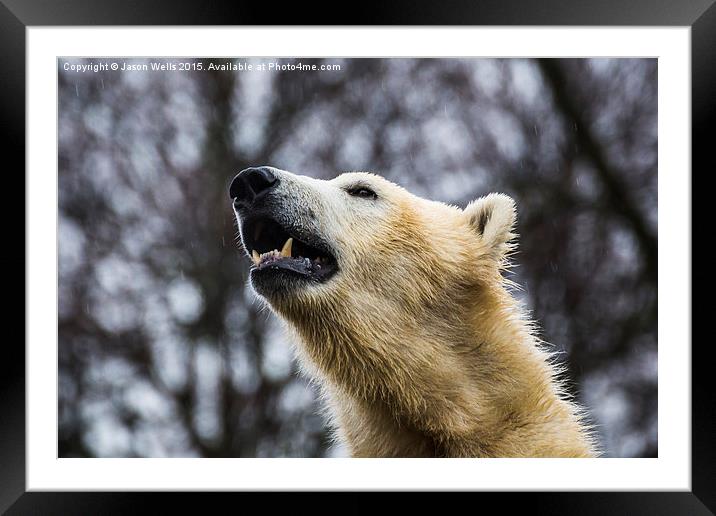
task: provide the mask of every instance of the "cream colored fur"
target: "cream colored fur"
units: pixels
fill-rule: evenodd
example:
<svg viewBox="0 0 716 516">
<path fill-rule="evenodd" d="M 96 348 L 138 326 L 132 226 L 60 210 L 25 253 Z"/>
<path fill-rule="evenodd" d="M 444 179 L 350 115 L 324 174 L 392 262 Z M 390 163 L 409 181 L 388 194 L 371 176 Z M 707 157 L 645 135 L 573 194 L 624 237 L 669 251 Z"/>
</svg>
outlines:
<svg viewBox="0 0 716 516">
<path fill-rule="evenodd" d="M 492 194 L 472 202 L 465 210 L 417 197 L 373 174 L 357 173 L 344 174 L 331 181 L 319 181 L 281 171 L 281 192 L 287 209 L 301 219 L 307 205 L 315 216 L 313 229 L 334 246 L 340 271 L 325 284 L 310 287 L 295 294 L 268 299 L 269 305 L 295 332 L 299 359 L 306 372 L 322 386 L 338 435 L 354 457 L 590 457 L 596 454 L 594 442 L 577 406 L 563 394 L 553 360 L 543 348 L 521 306 L 509 292 L 503 274 L 514 236 L 515 203 L 506 195 Z M 377 200 L 350 197 L 344 188 L 357 183 L 366 184 L 378 194 Z"/>
</svg>

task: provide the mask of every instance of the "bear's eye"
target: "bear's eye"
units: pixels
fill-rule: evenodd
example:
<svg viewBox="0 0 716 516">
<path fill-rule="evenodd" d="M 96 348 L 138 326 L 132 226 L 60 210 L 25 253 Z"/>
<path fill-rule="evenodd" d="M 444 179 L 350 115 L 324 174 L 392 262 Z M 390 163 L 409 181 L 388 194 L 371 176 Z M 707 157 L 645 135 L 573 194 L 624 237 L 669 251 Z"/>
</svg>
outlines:
<svg viewBox="0 0 716 516">
<path fill-rule="evenodd" d="M 377 195 L 374 191 L 367 187 L 363 186 L 355 186 L 347 189 L 347 193 L 352 196 L 371 199 L 376 199 Z"/>
</svg>

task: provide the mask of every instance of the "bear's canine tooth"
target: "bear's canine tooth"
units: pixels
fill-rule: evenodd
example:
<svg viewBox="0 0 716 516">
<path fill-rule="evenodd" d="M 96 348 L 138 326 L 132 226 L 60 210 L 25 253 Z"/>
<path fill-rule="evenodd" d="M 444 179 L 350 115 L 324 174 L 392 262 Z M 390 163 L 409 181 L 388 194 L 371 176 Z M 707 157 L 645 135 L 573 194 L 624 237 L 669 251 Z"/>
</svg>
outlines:
<svg viewBox="0 0 716 516">
<path fill-rule="evenodd" d="M 282 257 L 291 257 L 292 245 L 293 240 L 290 236 L 286 241 L 280 253 Z"/>
<path fill-rule="evenodd" d="M 256 266 L 257 265 L 258 265 L 260 261 L 261 258 L 259 254 L 256 250 L 253 250 L 252 253 L 252 260 Z"/>
</svg>

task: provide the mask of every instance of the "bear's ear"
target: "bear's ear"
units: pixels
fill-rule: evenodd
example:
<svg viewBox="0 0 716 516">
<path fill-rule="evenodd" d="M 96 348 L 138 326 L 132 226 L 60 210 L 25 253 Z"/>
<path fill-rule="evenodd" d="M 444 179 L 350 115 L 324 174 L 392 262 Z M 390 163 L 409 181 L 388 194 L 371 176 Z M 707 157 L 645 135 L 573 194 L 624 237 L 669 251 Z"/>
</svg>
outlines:
<svg viewBox="0 0 716 516">
<path fill-rule="evenodd" d="M 516 217 L 515 202 L 507 195 L 496 193 L 492 193 L 468 204 L 464 211 L 471 226 L 497 259 L 503 258 L 511 249 L 509 242 L 516 236 L 512 231 L 514 226 Z"/>
</svg>

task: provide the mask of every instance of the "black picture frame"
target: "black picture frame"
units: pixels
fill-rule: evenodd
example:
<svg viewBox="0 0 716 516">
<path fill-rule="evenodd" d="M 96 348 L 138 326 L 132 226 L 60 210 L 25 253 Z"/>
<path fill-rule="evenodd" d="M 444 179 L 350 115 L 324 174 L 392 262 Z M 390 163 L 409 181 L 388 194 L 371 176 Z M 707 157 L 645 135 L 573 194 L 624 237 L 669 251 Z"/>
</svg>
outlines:
<svg viewBox="0 0 716 516">
<path fill-rule="evenodd" d="M 399 1 L 379 3 L 363 2 L 332 7 L 336 11 L 325 11 L 325 5 L 285 4 L 279 8 L 268 3 L 233 2 L 108 0 L 0 0 L 0 39 L 2 138 L 4 145 L 3 161 L 7 164 L 12 157 L 14 166 L 6 165 L 4 180 L 15 179 L 26 197 L 33 194 L 25 190 L 25 126 L 26 28 L 33 26 L 140 25 L 416 25 L 474 25 L 691 26 L 692 116 L 692 169 L 703 173 L 716 170 L 712 141 L 707 134 L 716 106 L 716 0 L 697 0 L 689 2 L 658 0 L 606 1 L 506 0 L 435 2 Z M 692 346 L 692 488 L 691 492 L 489 493 L 476 494 L 509 507 L 517 503 L 529 504 L 530 511 L 558 514 L 712 514 L 716 513 L 716 402 L 713 385 L 707 382 L 712 373 L 707 340 Z M 0 379 L 0 510 L 13 514 L 120 514 L 141 512 L 149 498 L 157 498 L 168 513 L 172 501 L 179 501 L 184 509 L 205 506 L 207 494 L 198 495 L 204 502 L 166 494 L 26 492 L 25 401 L 25 330 L 23 324 L 22 339 L 6 333 Z M 18 208 L 13 203 L 3 202 L 6 249 L 2 256 L 7 279 L 21 276 L 13 271 L 26 266 L 25 227 L 15 223 Z M 5 309 L 6 321 L 20 321 L 26 305 L 11 298 Z M 359 501 L 349 505 L 354 510 L 373 508 Z M 10 245 L 7 231 L 17 231 L 17 242 Z M 420 494 L 410 499 L 423 503 Z M 667 344 L 689 346 L 689 342 L 671 343 Z M 239 495 L 224 493 L 222 499 Z M 11 197 L 20 197 L 14 188 Z"/>
</svg>

